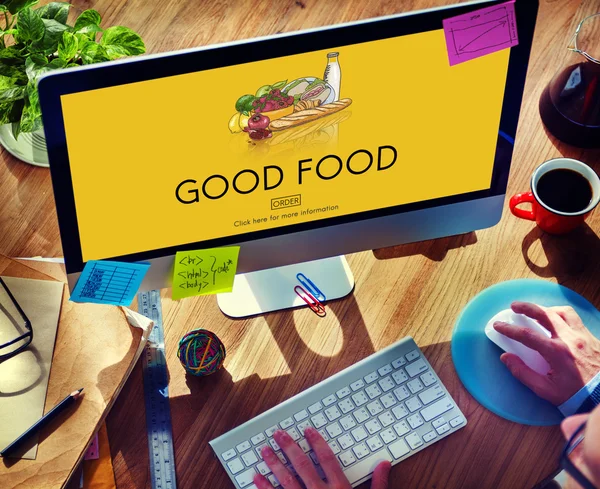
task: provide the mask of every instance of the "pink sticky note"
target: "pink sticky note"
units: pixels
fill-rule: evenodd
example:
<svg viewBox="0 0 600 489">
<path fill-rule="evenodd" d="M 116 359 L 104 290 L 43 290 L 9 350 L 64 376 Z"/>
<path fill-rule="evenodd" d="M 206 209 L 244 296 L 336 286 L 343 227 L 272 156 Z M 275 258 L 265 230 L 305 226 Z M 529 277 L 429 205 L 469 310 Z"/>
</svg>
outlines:
<svg viewBox="0 0 600 489">
<path fill-rule="evenodd" d="M 443 20 L 444 29 L 449 60 L 451 66 L 507 48 L 518 44 L 518 39 L 515 16 L 514 0 L 502 4 L 473 11 L 469 13 Z"/>
<path fill-rule="evenodd" d="M 96 434 L 86 452 L 85 457 L 84 455 L 84 460 L 94 460 L 99 459 L 99 448 L 98 435 Z"/>
</svg>

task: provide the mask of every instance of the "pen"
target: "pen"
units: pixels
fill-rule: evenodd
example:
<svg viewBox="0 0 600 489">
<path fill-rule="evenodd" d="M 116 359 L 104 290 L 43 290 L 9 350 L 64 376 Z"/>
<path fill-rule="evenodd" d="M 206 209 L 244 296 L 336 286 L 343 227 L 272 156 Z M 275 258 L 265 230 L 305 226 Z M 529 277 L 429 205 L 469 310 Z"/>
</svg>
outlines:
<svg viewBox="0 0 600 489">
<path fill-rule="evenodd" d="M 21 435 L 4 449 L 0 454 L 3 458 L 9 456 L 17 451 L 24 441 L 25 441 L 32 435 L 38 432 L 43 427 L 55 418 L 59 414 L 79 398 L 83 389 L 82 388 L 73 392 L 59 403 Z"/>
</svg>

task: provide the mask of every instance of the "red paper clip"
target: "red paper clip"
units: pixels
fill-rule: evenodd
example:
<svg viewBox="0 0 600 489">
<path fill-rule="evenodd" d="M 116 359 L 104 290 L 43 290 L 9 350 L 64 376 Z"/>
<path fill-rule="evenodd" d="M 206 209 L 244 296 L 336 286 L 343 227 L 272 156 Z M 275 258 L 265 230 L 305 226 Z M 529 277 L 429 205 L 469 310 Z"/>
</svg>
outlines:
<svg viewBox="0 0 600 489">
<path fill-rule="evenodd" d="M 314 313 L 323 318 L 326 314 L 323 304 L 310 293 L 301 286 L 295 286 L 294 289 L 295 293 L 306 302 L 306 303 Z"/>
</svg>

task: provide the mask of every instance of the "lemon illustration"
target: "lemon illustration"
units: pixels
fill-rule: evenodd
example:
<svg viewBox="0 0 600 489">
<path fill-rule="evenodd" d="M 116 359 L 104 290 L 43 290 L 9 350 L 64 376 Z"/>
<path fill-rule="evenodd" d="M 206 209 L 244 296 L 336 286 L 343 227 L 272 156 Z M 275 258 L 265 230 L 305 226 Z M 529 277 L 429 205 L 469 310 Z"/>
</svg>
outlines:
<svg viewBox="0 0 600 489">
<path fill-rule="evenodd" d="M 242 131 L 248 126 L 248 121 L 250 117 L 248 115 L 240 114 L 239 122 L 239 126 Z"/>
<path fill-rule="evenodd" d="M 243 131 L 240 127 L 240 118 L 241 114 L 239 113 L 235 113 L 231 118 L 228 124 L 229 129 L 231 133 L 235 133 Z"/>
</svg>

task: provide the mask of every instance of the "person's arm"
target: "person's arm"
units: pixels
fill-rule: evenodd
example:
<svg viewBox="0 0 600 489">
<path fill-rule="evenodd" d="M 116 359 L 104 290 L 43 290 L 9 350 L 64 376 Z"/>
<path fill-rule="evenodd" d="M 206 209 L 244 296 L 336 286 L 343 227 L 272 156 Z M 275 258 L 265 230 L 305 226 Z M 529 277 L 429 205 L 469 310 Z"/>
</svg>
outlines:
<svg viewBox="0 0 600 489">
<path fill-rule="evenodd" d="M 529 303 L 515 302 L 511 306 L 513 312 L 523 314 L 537 321 L 552 334 L 550 338 L 539 332 L 500 322 L 493 324 L 496 331 L 537 351 L 546 359 L 552 369 L 545 376 L 530 369 L 516 354 L 504 353 L 500 358 L 515 377 L 541 397 L 556 405 L 565 416 L 586 410 L 591 410 L 600 400 L 600 341 L 591 334 L 575 311 L 570 307 L 544 307 Z"/>
</svg>

